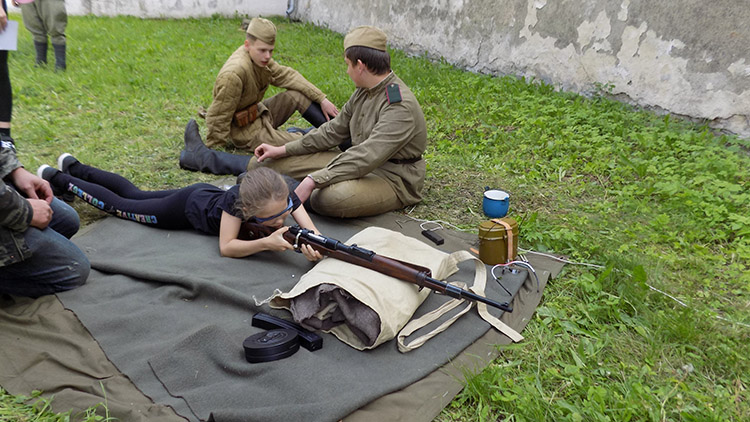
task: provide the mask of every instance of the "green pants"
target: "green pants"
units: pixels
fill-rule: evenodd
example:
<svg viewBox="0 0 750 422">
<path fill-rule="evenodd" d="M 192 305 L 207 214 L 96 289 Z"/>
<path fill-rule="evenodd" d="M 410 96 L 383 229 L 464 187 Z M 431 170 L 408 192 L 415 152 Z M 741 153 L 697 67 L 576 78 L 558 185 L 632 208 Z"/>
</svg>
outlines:
<svg viewBox="0 0 750 422">
<path fill-rule="evenodd" d="M 378 175 L 378 170 L 359 178 L 338 182 L 320 189 L 315 189 L 310 198 L 311 207 L 318 214 L 334 217 L 345 218 L 363 217 L 377 215 L 403 208 L 404 206 L 398 198 L 393 186 L 386 178 Z M 337 150 L 321 152 L 306 155 L 292 156 L 260 163 L 253 157 L 249 163 L 248 168 L 264 165 L 298 180 L 302 179 L 312 172 L 323 168 L 341 152 Z"/>
<path fill-rule="evenodd" d="M 285 144 L 301 137 L 299 133 L 291 133 L 277 128 L 286 122 L 295 112 L 304 113 L 312 102 L 300 92 L 288 89 L 262 101 L 267 109 L 252 123 L 243 127 L 238 127 L 233 121 L 230 128 L 230 137 L 234 147 L 249 150 L 251 154 L 262 142 L 277 146 Z"/>
<path fill-rule="evenodd" d="M 64 0 L 36 0 L 31 3 L 21 4 L 23 23 L 32 35 L 34 42 L 46 44 L 48 35 L 52 45 L 66 45 L 66 40 L 65 31 L 67 24 L 67 15 Z"/>
</svg>

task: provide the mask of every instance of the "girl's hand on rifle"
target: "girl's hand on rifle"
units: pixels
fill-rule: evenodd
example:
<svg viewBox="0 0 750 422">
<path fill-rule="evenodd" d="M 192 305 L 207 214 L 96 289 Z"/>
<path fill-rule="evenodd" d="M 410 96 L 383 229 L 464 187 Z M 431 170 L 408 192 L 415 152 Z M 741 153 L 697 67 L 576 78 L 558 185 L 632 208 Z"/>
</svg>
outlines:
<svg viewBox="0 0 750 422">
<path fill-rule="evenodd" d="M 276 251 L 283 251 L 293 249 L 293 247 L 288 241 L 284 239 L 283 234 L 290 228 L 285 226 L 276 230 L 269 236 L 265 238 L 261 239 L 265 244 L 267 250 Z"/>
<path fill-rule="evenodd" d="M 262 240 L 268 241 L 267 248 L 273 251 L 282 251 L 294 248 L 283 236 L 286 231 L 288 231 L 289 227 L 281 227 L 266 238 Z M 306 259 L 313 262 L 322 259 L 322 255 L 307 244 L 303 244 L 300 248 L 300 250 Z"/>
<path fill-rule="evenodd" d="M 309 261 L 314 262 L 319 260 L 323 258 L 323 256 L 317 250 L 313 249 L 310 245 L 306 244 L 303 244 L 300 248 L 300 249 L 302 253 L 308 260 Z"/>
</svg>

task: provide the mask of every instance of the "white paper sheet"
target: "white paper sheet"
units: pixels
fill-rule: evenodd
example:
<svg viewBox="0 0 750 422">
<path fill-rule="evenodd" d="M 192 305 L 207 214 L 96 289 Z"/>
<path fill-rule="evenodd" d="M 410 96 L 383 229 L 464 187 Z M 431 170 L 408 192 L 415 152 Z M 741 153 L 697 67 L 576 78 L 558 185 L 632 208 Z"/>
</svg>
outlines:
<svg viewBox="0 0 750 422">
<path fill-rule="evenodd" d="M 13 51 L 17 50 L 18 30 L 18 21 L 9 20 L 7 26 L 3 32 L 0 32 L 0 50 L 6 50 Z"/>
</svg>

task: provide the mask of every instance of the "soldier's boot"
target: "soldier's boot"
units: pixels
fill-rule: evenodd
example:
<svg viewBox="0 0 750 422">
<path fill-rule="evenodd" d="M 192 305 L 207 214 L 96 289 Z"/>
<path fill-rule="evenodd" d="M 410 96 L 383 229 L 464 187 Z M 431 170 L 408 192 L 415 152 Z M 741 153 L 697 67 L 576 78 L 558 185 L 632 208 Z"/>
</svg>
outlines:
<svg viewBox="0 0 750 422">
<path fill-rule="evenodd" d="M 304 135 L 311 131 L 315 127 L 304 128 L 294 127 L 290 127 L 285 130 L 289 133 L 299 133 L 303 135 Z"/>
<path fill-rule="evenodd" d="M 313 127 L 305 128 L 291 127 L 287 129 L 287 132 L 292 133 L 299 133 L 303 135 L 306 134 L 314 128 L 316 128 L 320 126 L 327 121 L 325 116 L 320 105 L 313 101 L 304 113 L 302 113 L 302 117 L 314 126 Z"/>
<path fill-rule="evenodd" d="M 225 152 L 212 150 L 205 146 L 201 138 L 198 126 L 195 120 L 191 119 L 186 127 L 184 137 L 185 147 L 180 153 L 179 164 L 181 168 L 188 170 L 221 175 L 231 174 L 232 175 L 238 175 L 245 171 L 252 156 L 246 155 L 236 155 Z"/>
<path fill-rule="evenodd" d="M 58 45 L 53 44 L 53 46 L 55 57 L 55 71 L 66 71 L 66 44 Z"/>
<path fill-rule="evenodd" d="M 34 43 L 36 54 L 36 66 L 44 66 L 47 64 L 47 60 L 48 42 L 40 42 L 34 41 Z"/>
<path fill-rule="evenodd" d="M 326 117 L 322 110 L 321 105 L 313 101 L 307 109 L 301 116 L 316 128 L 327 122 Z"/>
</svg>

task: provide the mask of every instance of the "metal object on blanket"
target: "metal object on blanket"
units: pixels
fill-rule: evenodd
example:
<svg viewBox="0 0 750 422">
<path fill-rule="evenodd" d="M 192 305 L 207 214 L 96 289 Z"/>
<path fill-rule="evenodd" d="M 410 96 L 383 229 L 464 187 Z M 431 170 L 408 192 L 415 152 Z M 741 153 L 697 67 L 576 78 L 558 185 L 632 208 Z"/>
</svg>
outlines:
<svg viewBox="0 0 750 422">
<path fill-rule="evenodd" d="M 481 261 L 488 265 L 504 264 L 515 259 L 518 249 L 518 235 L 519 229 L 518 224 L 515 219 L 506 217 L 506 218 L 488 220 L 482 222 L 479 226 L 479 256 Z"/>
<path fill-rule="evenodd" d="M 295 330 L 289 329 L 274 329 L 255 334 L 246 338 L 243 343 L 246 360 L 251 363 L 269 362 L 289 357 L 298 351 L 300 346 L 299 339 Z"/>
<path fill-rule="evenodd" d="M 420 224 L 420 228 L 422 228 L 422 235 L 426 237 L 430 240 L 437 245 L 441 245 L 444 243 L 444 239 L 439 235 L 435 231 L 443 228 L 442 225 L 436 222 L 424 222 Z M 425 224 L 429 223 L 436 224 L 436 227 L 430 228 L 425 228 Z"/>
<path fill-rule="evenodd" d="M 390 276 L 400 280 L 418 285 L 420 289 L 426 287 L 440 294 L 444 294 L 457 299 L 466 299 L 476 302 L 480 302 L 507 312 L 512 312 L 512 308 L 508 302 L 498 302 L 476 294 L 472 292 L 433 278 L 430 269 L 421 266 L 376 254 L 374 251 L 359 247 L 355 244 L 347 245 L 335 239 L 320 235 L 296 225 L 289 228 L 283 236 L 298 252 L 301 245 L 306 244 L 322 254 Z M 239 238 L 258 238 L 267 236 L 274 232 L 272 228 L 251 222 L 244 222 L 240 231 Z"/>
<path fill-rule="evenodd" d="M 257 312 L 252 319 L 252 326 L 265 329 L 288 329 L 295 330 L 298 334 L 300 346 L 301 346 L 310 351 L 313 351 L 321 349 L 323 344 L 323 339 L 316 333 L 306 330 L 301 326 L 291 321 L 285 320 L 265 313 Z"/>
</svg>

